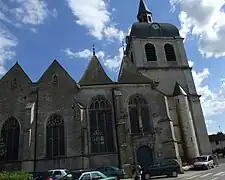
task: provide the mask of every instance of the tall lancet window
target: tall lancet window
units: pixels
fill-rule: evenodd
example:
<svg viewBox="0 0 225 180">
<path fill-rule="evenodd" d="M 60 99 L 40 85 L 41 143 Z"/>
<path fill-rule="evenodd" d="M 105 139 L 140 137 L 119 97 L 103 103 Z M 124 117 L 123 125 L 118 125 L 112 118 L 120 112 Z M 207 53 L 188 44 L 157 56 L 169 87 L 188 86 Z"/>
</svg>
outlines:
<svg viewBox="0 0 225 180">
<path fill-rule="evenodd" d="M 108 100 L 101 96 L 96 96 L 98 97 L 93 98 L 91 105 L 90 104 L 89 114 L 91 138 L 91 149 L 92 153 L 96 153 L 113 152 L 115 151 L 114 139 L 113 132 L 112 112 L 112 108 L 111 105 Z"/>
<path fill-rule="evenodd" d="M 55 157 L 64 156 L 65 154 L 65 145 L 64 138 L 65 140 L 64 129 L 64 122 L 63 118 L 60 115 L 54 114 L 52 115 L 51 115 L 47 123 L 46 141 L 47 149 L 47 157 Z"/>
<path fill-rule="evenodd" d="M 1 149 L 1 160 L 4 161 L 18 160 L 19 144 L 19 138 L 20 130 L 19 123 L 16 118 L 12 117 L 11 117 L 7 119 L 3 125 L 1 131 L 1 143 L 3 147 L 3 149 Z"/>
<path fill-rule="evenodd" d="M 131 133 L 137 133 L 146 132 L 150 132 L 151 130 L 151 126 L 149 114 L 149 107 L 147 102 L 143 96 L 139 95 L 135 95 L 131 97 L 129 101 L 129 114 L 131 129 Z"/>
<path fill-rule="evenodd" d="M 155 47 L 153 44 L 149 43 L 148 42 L 145 46 L 145 50 L 147 61 L 157 61 L 157 59 Z"/>
</svg>

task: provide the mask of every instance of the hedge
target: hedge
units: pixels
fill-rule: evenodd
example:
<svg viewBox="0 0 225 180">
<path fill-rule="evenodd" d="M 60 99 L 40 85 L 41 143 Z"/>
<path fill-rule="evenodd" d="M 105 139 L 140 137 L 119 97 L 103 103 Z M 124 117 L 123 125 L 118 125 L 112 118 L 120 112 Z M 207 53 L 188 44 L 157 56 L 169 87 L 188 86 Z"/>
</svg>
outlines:
<svg viewBox="0 0 225 180">
<path fill-rule="evenodd" d="M 1 172 L 0 175 L 0 180 L 27 180 L 32 179 L 32 175 L 27 173 L 18 171 L 19 172 Z"/>
</svg>

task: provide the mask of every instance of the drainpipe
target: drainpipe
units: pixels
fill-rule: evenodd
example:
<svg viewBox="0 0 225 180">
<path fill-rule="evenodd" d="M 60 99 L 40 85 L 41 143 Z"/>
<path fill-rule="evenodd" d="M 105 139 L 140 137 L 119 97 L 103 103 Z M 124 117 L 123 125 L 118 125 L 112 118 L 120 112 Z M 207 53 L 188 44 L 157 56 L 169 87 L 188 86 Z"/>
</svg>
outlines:
<svg viewBox="0 0 225 180">
<path fill-rule="evenodd" d="M 38 122 L 37 124 L 38 120 L 38 112 L 39 96 L 39 88 L 37 88 L 36 91 L 32 92 L 36 94 L 35 107 L 35 130 L 34 145 L 34 161 L 33 161 L 34 163 L 33 168 L 33 172 L 36 173 L 37 159 L 37 130 Z"/>
<path fill-rule="evenodd" d="M 118 156 L 118 167 L 121 168 L 122 168 L 121 165 L 121 158 L 120 147 L 118 133 L 117 126 L 118 118 L 116 110 L 116 107 L 115 96 L 119 96 L 117 95 L 115 95 L 115 90 L 117 89 L 113 88 L 112 89 L 112 100 L 113 110 L 114 120 L 115 124 L 114 122 L 115 127 L 116 141 Z"/>
</svg>

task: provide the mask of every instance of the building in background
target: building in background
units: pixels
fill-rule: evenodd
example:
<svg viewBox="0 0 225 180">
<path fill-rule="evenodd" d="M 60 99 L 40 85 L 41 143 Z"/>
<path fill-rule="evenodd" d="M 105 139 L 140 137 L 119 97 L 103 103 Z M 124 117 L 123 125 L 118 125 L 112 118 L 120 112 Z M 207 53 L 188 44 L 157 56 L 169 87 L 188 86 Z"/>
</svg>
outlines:
<svg viewBox="0 0 225 180">
<path fill-rule="evenodd" d="M 113 82 L 106 74 L 94 52 L 89 64 L 78 84 L 59 63 L 55 60 L 36 83 L 32 82 L 17 62 L 0 81 L 0 121 L 1 135 L 7 147 L 7 151 L 1 158 L 0 165 L 2 169 L 21 169 L 25 171 L 42 171 L 55 168 L 63 168 L 74 169 L 88 167 L 97 167 L 103 165 L 123 166 L 125 164 L 135 164 L 146 165 L 155 159 L 164 158 L 174 158 L 184 161 L 188 161 L 202 154 L 210 154 L 211 150 L 201 105 L 194 83 L 191 70 L 189 66 L 182 38 L 176 26 L 171 24 L 154 22 L 151 13 L 142 0 L 141 0 L 137 17 L 138 21 L 134 23 L 129 34 L 126 39 L 127 46 L 118 77 L 117 82 Z"/>
<path fill-rule="evenodd" d="M 222 132 L 218 132 L 217 134 L 213 134 L 209 135 L 209 138 L 211 146 L 213 152 L 216 152 L 225 154 L 224 149 L 225 151 L 225 134 Z"/>
</svg>

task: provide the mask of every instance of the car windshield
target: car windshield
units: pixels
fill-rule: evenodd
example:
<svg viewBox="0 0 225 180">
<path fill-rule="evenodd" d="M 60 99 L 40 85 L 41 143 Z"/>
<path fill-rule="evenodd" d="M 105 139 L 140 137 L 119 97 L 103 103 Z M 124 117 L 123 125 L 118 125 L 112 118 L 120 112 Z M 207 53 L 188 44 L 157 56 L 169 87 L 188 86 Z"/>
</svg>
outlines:
<svg viewBox="0 0 225 180">
<path fill-rule="evenodd" d="M 119 170 L 119 168 L 111 166 L 107 167 L 112 170 L 117 171 Z"/>
<path fill-rule="evenodd" d="M 195 159 L 199 162 L 204 162 L 208 160 L 207 156 L 200 156 L 202 157 L 198 157 Z"/>
</svg>

